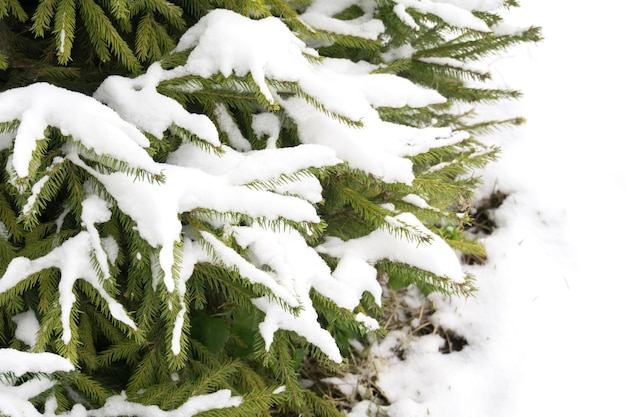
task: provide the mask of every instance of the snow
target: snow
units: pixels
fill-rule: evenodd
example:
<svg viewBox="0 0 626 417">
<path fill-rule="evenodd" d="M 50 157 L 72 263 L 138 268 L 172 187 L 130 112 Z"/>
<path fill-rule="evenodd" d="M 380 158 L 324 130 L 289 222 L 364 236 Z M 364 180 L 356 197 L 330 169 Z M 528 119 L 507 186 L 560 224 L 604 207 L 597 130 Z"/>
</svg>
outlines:
<svg viewBox="0 0 626 417">
<path fill-rule="evenodd" d="M 425 13 L 430 13 L 437 16 L 449 24 L 457 27 L 473 29 L 480 31 L 487 32 L 491 31 L 485 22 L 473 15 L 470 11 L 452 4 L 447 4 L 443 2 L 438 2 L 430 0 L 392 0 L 396 3 L 401 6 L 414 8 Z"/>
<path fill-rule="evenodd" d="M 35 344 L 37 339 L 37 333 L 39 329 L 39 323 L 33 310 L 29 308 L 26 312 L 15 315 L 10 319 L 16 324 L 15 337 L 32 348 Z"/>
<path fill-rule="evenodd" d="M 214 10 L 204 17 L 182 37 L 176 49 L 180 51 L 193 48 L 186 64 L 163 74 L 164 78 L 191 74 L 208 77 L 219 72 L 226 77 L 232 74 L 243 76 L 250 74 L 269 103 L 275 103 L 277 99 L 266 83 L 265 78 L 287 81 L 297 81 L 304 91 L 316 99 L 329 110 L 356 121 L 376 115 L 371 105 L 381 105 L 399 107 L 406 105 L 422 106 L 445 101 L 443 97 L 434 91 L 416 86 L 399 77 L 381 74 L 363 74 L 363 64 L 354 64 L 347 60 L 327 59 L 317 64 L 310 63 L 309 57 L 318 55 L 299 39 L 278 19 L 272 17 L 254 21 L 227 10 Z M 222 108 L 219 122 L 228 124 Z M 238 147 L 242 142 L 236 133 L 233 137 Z M 382 99 L 392 102 L 377 103 L 372 101 Z M 358 74 L 364 77 L 351 77 Z M 375 93 L 385 91 L 384 95 Z"/>
<path fill-rule="evenodd" d="M 234 267 L 244 277 L 252 283 L 259 283 L 264 285 L 290 306 L 295 307 L 298 305 L 298 301 L 293 294 L 290 294 L 289 290 L 276 283 L 273 277 L 264 271 L 257 268 L 251 263 L 211 234 L 207 232 L 202 232 L 202 236 L 212 248 L 219 260 L 220 264 L 229 267 Z"/>
<path fill-rule="evenodd" d="M 85 147 L 100 155 L 109 155 L 122 161 L 133 160 L 132 166 L 157 174 L 154 163 L 142 148 L 149 145 L 148 139 L 134 126 L 122 120 L 118 114 L 93 98 L 44 83 L 36 83 L 28 86 L 9 90 L 0 94 L 0 122 L 9 122 L 18 119 L 22 122 L 16 132 L 13 159 L 13 166 L 18 176 L 25 179 L 29 174 L 29 166 L 38 141 L 44 138 L 44 129 L 49 126 L 58 128 L 63 135 L 71 136 Z"/>
<path fill-rule="evenodd" d="M 299 124 L 300 139 L 305 143 L 322 145 L 334 150 L 339 158 L 349 163 L 352 167 L 360 169 L 390 183 L 399 182 L 410 184 L 414 179 L 411 162 L 403 156 L 416 155 L 434 148 L 458 143 L 467 137 L 463 134 L 453 134 L 448 128 L 431 128 L 419 129 L 382 121 L 376 112 L 368 104 L 361 117 L 363 128 L 357 129 L 319 113 L 303 99 L 291 98 L 281 103 L 290 117 Z M 363 103 L 357 103 L 363 109 Z"/>
<path fill-rule="evenodd" d="M 113 236 L 107 236 L 101 239 L 102 247 L 106 253 L 108 260 L 111 264 L 115 264 L 119 253 L 119 246 L 117 242 Z M 140 253 L 136 254 L 140 257 Z"/>
<path fill-rule="evenodd" d="M 269 352 L 276 331 L 280 329 L 293 331 L 304 337 L 308 342 L 318 347 L 332 360 L 338 363 L 342 362 L 343 358 L 336 344 L 335 340 L 329 332 L 321 326 L 317 320 L 318 315 L 310 300 L 301 304 L 299 314 L 295 316 L 276 303 L 271 301 L 268 297 L 262 297 L 253 300 L 253 303 L 257 308 L 265 313 L 265 317 L 263 321 L 259 326 L 259 331 L 265 341 L 266 348 Z"/>
<path fill-rule="evenodd" d="M 215 113 L 216 121 L 222 131 L 227 135 L 230 145 L 235 149 L 242 151 L 251 151 L 251 144 L 243 135 L 233 120 L 232 117 L 224 105 L 220 103 L 216 107 L 214 113 Z"/>
<path fill-rule="evenodd" d="M 302 73 L 302 69 L 308 65 L 308 61 L 302 54 L 317 55 L 315 51 L 310 49 L 299 39 L 277 18 L 272 17 L 259 20 L 252 20 L 231 11 L 218 9 L 210 12 L 182 36 L 175 50 L 180 51 L 193 48 L 184 69 L 186 73 L 199 75 L 207 78 L 219 72 L 226 77 L 231 75 L 246 76 L 250 74 L 269 103 L 274 103 L 274 96 L 265 80 L 266 77 L 286 81 L 297 81 L 295 74 Z"/>
<path fill-rule="evenodd" d="M 334 361 L 341 362 L 342 358 L 334 340 L 330 334 L 320 326 L 310 295 L 312 289 L 327 297 L 341 307 L 351 310 L 357 306 L 364 291 L 368 290 L 379 299 L 382 291 L 374 276 L 365 278 L 358 275 L 358 269 L 350 282 L 337 277 L 336 270 L 332 275 L 330 269 L 313 248 L 309 247 L 303 237 L 294 230 L 286 229 L 280 232 L 267 230 L 260 227 L 235 227 L 233 234 L 239 245 L 250 251 L 250 259 L 259 269 L 267 265 L 273 272 L 274 278 L 279 285 L 293 295 L 299 302 L 298 306 L 300 310 L 297 315 L 287 310 L 279 303 L 267 297 L 256 299 L 253 303 L 267 314 L 259 328 L 269 350 L 275 333 L 278 329 L 291 330 L 303 336 L 311 343 L 317 346 Z M 362 317 L 366 326 L 371 324 Z"/>
<path fill-rule="evenodd" d="M 50 178 L 48 175 L 44 175 L 43 177 L 32 186 L 32 194 L 28 198 L 26 204 L 23 206 L 22 211 L 24 214 L 30 212 L 33 208 L 36 202 L 40 192 L 44 186 Z"/>
<path fill-rule="evenodd" d="M 529 122 L 524 132 L 524 147 L 511 144 L 507 159 L 500 163 L 508 167 L 500 177 L 505 185 L 518 191 L 502 213 L 508 226 L 499 246 L 509 245 L 511 249 L 497 258 L 507 260 L 509 272 L 522 263 L 525 269 L 511 275 L 510 292 L 521 291 L 515 299 L 518 313 L 509 315 L 520 331 L 514 342 L 525 342 L 520 369 L 523 374 L 520 383 L 519 408 L 514 415 L 590 415 L 617 416 L 622 414 L 621 380 L 626 371 L 626 360 L 620 347 L 624 341 L 624 334 L 620 332 L 625 286 L 622 247 L 618 241 L 626 230 L 624 223 L 612 221 L 610 213 L 619 213 L 626 187 L 626 173 L 622 159 L 626 149 L 619 106 L 601 106 L 626 93 L 624 86 L 620 81 L 621 61 L 613 52 L 621 36 L 620 9 L 607 0 L 594 3 L 593 9 L 558 1 L 546 8 L 546 3 L 528 1 L 526 16 L 538 17 L 538 24 L 544 26 L 546 42 L 537 49 L 526 52 L 532 59 L 526 66 L 528 72 L 523 85 L 526 92 L 525 109 Z M 594 55 L 608 57 L 600 61 L 591 58 L 573 68 L 575 54 L 581 49 L 594 48 Z M 523 179 L 512 174 L 533 155 L 533 168 Z M 603 22 L 591 25 L 592 37 L 582 32 L 576 22 Z M 575 86 L 575 100 L 570 99 L 571 86 Z M 545 154 L 538 156 L 532 152 L 542 148 Z M 571 18 L 561 18 L 566 7 Z M 524 398 L 534 398 L 534 405 L 524 402 Z M 522 245 L 512 246 L 513 241 L 523 240 Z"/>
<path fill-rule="evenodd" d="M 231 185 L 244 185 L 256 182 L 270 181 L 283 175 L 290 176 L 308 168 L 321 168 L 336 165 L 342 161 L 335 156 L 333 151 L 325 147 L 317 145 L 304 145 L 292 148 L 270 149 L 265 149 L 261 151 L 251 151 L 244 153 L 237 152 L 226 146 L 223 147 L 223 153 L 219 155 L 198 152 L 196 147 L 189 145 L 182 145 L 179 149 L 170 155 L 168 162 L 174 165 L 200 169 L 206 173 L 220 178 L 224 182 Z"/>
<path fill-rule="evenodd" d="M 149 67 L 146 73 L 133 79 L 117 76 L 108 77 L 99 87 L 93 97 L 111 107 L 122 117 L 139 128 L 160 139 L 165 131 L 172 126 L 176 126 L 186 129 L 205 141 L 214 145 L 219 145 L 216 126 L 206 116 L 187 112 L 180 103 L 157 92 L 156 88 L 159 81 L 163 80 L 165 71 L 161 68 L 158 62 Z"/>
<path fill-rule="evenodd" d="M 403 198 L 403 202 L 404 201 L 415 206 L 420 208 L 425 209 L 436 211 L 440 211 L 439 209 L 431 206 L 428 203 L 425 199 L 415 194 L 409 194 Z"/>
<path fill-rule="evenodd" d="M 262 138 L 267 135 L 267 148 L 272 149 L 276 149 L 276 142 L 280 133 L 281 123 L 280 119 L 275 114 L 269 113 L 260 113 L 254 115 L 252 121 L 251 126 L 257 137 Z"/>
<path fill-rule="evenodd" d="M 60 371 L 67 372 L 74 370 L 74 367 L 70 361 L 56 354 L 45 352 L 40 353 L 24 352 L 8 348 L 0 349 L 0 356 L 3 360 L 0 363 L 0 374 L 11 374 L 16 377 L 20 377 L 29 372 L 51 373 Z"/>
<path fill-rule="evenodd" d="M 308 25 L 316 29 L 343 35 L 348 35 L 373 40 L 377 39 L 384 31 L 384 26 L 382 21 L 373 18 L 373 14 L 374 10 L 370 2 L 359 0 L 317 0 L 312 2 L 311 6 L 299 18 Z M 338 19 L 331 17 L 354 5 L 359 6 L 364 13 L 359 17 L 348 21 Z"/>
<path fill-rule="evenodd" d="M 370 331 L 374 331 L 378 329 L 379 329 L 380 325 L 379 325 L 378 321 L 362 313 L 358 313 L 355 318 L 357 321 L 363 323 L 366 328 Z"/>
<path fill-rule="evenodd" d="M 171 352 L 175 355 L 179 355 L 181 350 L 181 344 L 183 328 L 187 311 L 187 307 L 185 302 L 186 284 L 187 280 L 191 277 L 195 264 L 201 260 L 205 260 L 206 256 L 199 248 L 195 247 L 189 239 L 185 239 L 183 243 L 183 262 L 181 266 L 179 279 L 176 283 L 179 300 L 179 310 L 176 317 L 172 332 Z M 172 380 L 178 381 L 179 377 L 178 374 L 172 374 Z"/>
<path fill-rule="evenodd" d="M 99 233 L 95 226 L 98 223 L 106 223 L 111 217 L 111 211 L 109 210 L 107 202 L 93 194 L 86 197 L 82 204 L 82 210 L 81 217 L 82 223 L 90 237 L 92 247 L 94 251 L 97 262 L 102 271 L 104 278 L 110 275 L 108 262 L 109 257 L 102 245 Z"/>
<path fill-rule="evenodd" d="M 13 143 L 14 135 L 0 131 L 0 150 L 8 149 L 12 147 Z"/>
<path fill-rule="evenodd" d="M 133 415 L 139 417 L 186 417 L 191 416 L 214 409 L 234 407 L 238 406 L 242 401 L 241 397 L 232 397 L 230 390 L 221 390 L 210 394 L 194 396 L 178 408 L 168 411 L 164 411 L 155 406 L 147 406 L 137 403 L 127 402 L 124 395 L 110 397 L 102 408 L 97 410 L 89 411 L 85 414 L 90 417 L 103 417 L 123 415 Z"/>
<path fill-rule="evenodd" d="M 504 4 L 504 0 L 432 0 L 436 3 L 444 3 L 451 4 L 463 9 L 471 11 L 489 11 L 494 10 L 500 7 Z"/>
<path fill-rule="evenodd" d="M 413 83 L 406 79 L 390 74 L 371 73 L 380 67 L 364 62 L 355 62 L 345 59 L 326 58 L 317 70 L 318 74 L 335 82 L 333 88 L 341 86 L 342 95 L 348 93 L 352 100 L 356 98 L 364 101 L 365 105 L 359 103 L 358 106 L 365 112 L 370 113 L 369 106 L 378 107 L 388 107 L 399 108 L 407 106 L 416 108 L 438 103 L 444 103 L 447 99 L 437 91 Z"/>
<path fill-rule="evenodd" d="M 255 218 L 263 217 L 269 220 L 275 220 L 281 217 L 298 222 L 319 222 L 314 206 L 297 198 L 251 189 L 241 186 L 230 186 L 220 178 L 208 174 L 196 168 L 181 167 L 169 164 L 160 164 L 160 171 L 166 175 L 167 181 L 163 184 L 137 180 L 122 173 L 116 172 L 109 174 L 99 173 L 87 166 L 75 157 L 69 156 L 72 160 L 89 172 L 100 181 L 117 201 L 120 208 L 136 222 L 139 234 L 154 248 L 159 248 L 159 266 L 165 275 L 164 283 L 168 291 L 172 292 L 175 288 L 174 265 L 174 244 L 180 241 L 182 226 L 179 214 L 199 208 L 205 208 L 224 213 L 232 212 L 245 214 Z"/>
<path fill-rule="evenodd" d="M 101 408 L 88 410 L 81 404 L 74 405 L 70 411 L 59 414 L 55 413 L 57 406 L 56 398 L 52 397 L 46 402 L 45 414 L 40 414 L 29 402 L 23 402 L 15 406 L 5 403 L 0 404 L 0 411 L 11 412 L 15 415 L 21 415 L 29 417 L 53 416 L 58 415 L 68 417 L 106 417 L 126 415 L 131 415 L 139 417 L 187 417 L 211 410 L 234 407 L 241 405 L 242 397 L 232 397 L 230 390 L 220 390 L 214 393 L 194 396 L 177 408 L 165 411 L 154 405 L 145 405 L 127 401 L 125 394 L 109 397 Z M 44 390 L 40 388 L 33 394 L 37 394 Z M 0 399 L 2 399 L 2 392 L 0 392 Z M 3 410 L 3 406 L 8 407 Z"/>
<path fill-rule="evenodd" d="M 411 15 L 407 13 L 405 4 L 397 4 L 393 7 L 393 11 L 402 22 L 416 31 L 420 29 L 420 27 Z"/>
<path fill-rule="evenodd" d="M 374 300 L 378 305 L 382 305 L 382 289 L 377 279 L 377 272 L 375 268 L 356 254 L 349 251 L 340 255 L 338 265 L 332 273 L 332 276 L 351 290 L 348 292 L 335 293 L 334 298 L 340 295 L 341 301 L 337 300 L 336 303 L 341 306 L 352 309 L 357 305 L 364 292 L 368 292 L 374 296 Z M 333 292 L 320 290 L 320 292 L 330 298 L 333 297 Z M 328 253 L 323 245 L 316 249 L 321 253 Z M 347 297 L 350 293 L 354 293 L 354 297 Z"/>
<path fill-rule="evenodd" d="M 30 380 L 18 386 L 10 386 L 0 385 L 0 412 L 3 415 L 31 417 L 41 417 L 41 415 L 35 407 L 27 400 L 36 396 L 42 392 L 46 391 L 54 387 L 54 382 L 49 379 L 45 378 Z"/>
<path fill-rule="evenodd" d="M 83 279 L 93 286 L 107 303 L 112 316 L 132 328 L 136 329 L 134 322 L 125 311 L 122 305 L 107 293 L 100 282 L 98 273 L 92 265 L 90 254 L 94 247 L 89 232 L 83 231 L 63 243 L 44 256 L 33 260 L 23 257 L 16 257 L 9 264 L 0 282 L 0 292 L 4 292 L 13 287 L 31 275 L 45 269 L 55 267 L 61 271 L 61 278 L 59 284 L 59 302 L 61 306 L 61 320 L 63 328 L 62 339 L 65 344 L 69 344 L 72 337 L 71 324 L 71 310 L 76 299 L 72 289 L 77 279 Z"/>
<path fill-rule="evenodd" d="M 489 73 L 489 68 L 485 65 L 480 63 L 472 62 L 465 62 L 455 59 L 451 58 L 437 57 L 423 57 L 418 60 L 423 62 L 449 66 L 466 70 L 485 75 Z"/>
<path fill-rule="evenodd" d="M 394 232 L 386 229 L 378 229 L 366 236 L 345 242 L 338 238 L 327 238 L 325 242 L 318 247 L 318 251 L 340 258 L 349 256 L 353 256 L 361 260 L 366 265 L 370 265 L 384 259 L 407 264 L 433 273 L 439 276 L 445 276 L 459 283 L 464 281 L 464 273 L 456 254 L 442 239 L 428 230 L 413 214 L 404 213 L 394 218 L 389 218 L 389 222 L 400 227 L 407 227 L 414 230 L 413 240 L 405 239 L 398 239 Z"/>
<path fill-rule="evenodd" d="M 286 391 L 286 386 L 284 385 L 281 386 L 275 389 L 272 393 L 272 394 L 276 395 Z"/>
</svg>

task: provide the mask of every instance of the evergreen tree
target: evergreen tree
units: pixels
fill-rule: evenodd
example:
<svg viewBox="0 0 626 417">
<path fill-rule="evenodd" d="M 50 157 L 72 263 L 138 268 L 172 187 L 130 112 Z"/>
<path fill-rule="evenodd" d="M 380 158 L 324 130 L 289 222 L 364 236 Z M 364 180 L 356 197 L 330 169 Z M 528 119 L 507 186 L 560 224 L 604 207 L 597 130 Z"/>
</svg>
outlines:
<svg viewBox="0 0 626 417">
<path fill-rule="evenodd" d="M 0 416 L 233 415 L 341 415 L 340 410 L 303 385 L 299 372 L 304 362 L 329 370 L 341 368 L 351 340 L 376 332 L 386 291 L 416 285 L 421 291 L 466 296 L 474 291 L 471 277 L 462 272 L 457 253 L 484 256 L 482 247 L 464 234 L 475 185 L 474 169 L 495 158 L 497 150 L 481 144 L 473 135 L 497 126 L 520 123 L 519 119 L 471 123 L 475 104 L 519 97 L 519 92 L 483 87 L 490 74 L 479 63 L 511 46 L 541 39 L 538 28 L 512 29 L 504 25 L 497 10 L 518 6 L 514 0 L 468 2 L 413 0 L 180 0 L 42 0 L 35 2 L 0 0 L 0 305 Z"/>
</svg>

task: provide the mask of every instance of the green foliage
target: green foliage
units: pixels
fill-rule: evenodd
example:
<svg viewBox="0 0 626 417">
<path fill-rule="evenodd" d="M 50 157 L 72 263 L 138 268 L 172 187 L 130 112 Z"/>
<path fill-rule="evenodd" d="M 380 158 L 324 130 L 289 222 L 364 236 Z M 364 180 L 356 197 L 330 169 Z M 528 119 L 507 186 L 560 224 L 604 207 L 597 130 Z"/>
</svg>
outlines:
<svg viewBox="0 0 626 417">
<path fill-rule="evenodd" d="M 406 156 L 415 178 L 410 182 L 386 181 L 347 162 L 333 166 L 311 167 L 239 184 L 240 188 L 273 195 L 292 195 L 279 188 L 311 178 L 320 181 L 323 200 L 315 203 L 319 224 L 202 207 L 176 214 L 182 230 L 167 256 L 173 257 L 171 272 L 158 265 L 164 247 L 151 244 L 106 185 L 107 174 L 121 173 L 141 184 L 167 185 L 167 176 L 91 147 L 51 122 L 35 144 L 25 177 L 18 175 L 11 162 L 21 120 L 0 120 L 0 275 L 5 276 L 17 258 L 31 273 L 0 291 L 0 348 L 30 349 L 16 334 L 15 315 L 33 310 L 40 327 L 32 352 L 51 352 L 71 360 L 77 371 L 48 375 L 56 384 L 30 399 L 41 411 L 50 395 L 56 399 L 56 413 L 66 412 L 81 402 L 87 408 L 101 408 L 109 397 L 125 392 L 128 400 L 173 411 L 195 396 L 229 390 L 243 400 L 240 406 L 203 411 L 202 416 L 298 415 L 340 416 L 342 411 L 301 383 L 303 369 L 314 364 L 320 375 L 343 368 L 298 332 L 280 330 L 268 348 L 258 329 L 265 316 L 256 303 L 264 296 L 298 317 L 303 308 L 274 293 L 267 283 L 251 280 L 247 269 L 275 274 L 269 262 L 258 265 L 255 250 L 236 239 L 233 229 L 258 227 L 278 233 L 298 232 L 312 249 L 333 237 L 345 241 L 362 238 L 380 230 L 417 246 L 430 244 L 434 233 L 460 254 L 485 257 L 484 249 L 465 232 L 477 179 L 472 172 L 495 159 L 498 150 L 484 145 L 473 136 L 523 122 L 521 118 L 475 122 L 473 105 L 520 97 L 519 91 L 477 87 L 491 75 L 471 65 L 520 43 L 541 40 L 538 27 L 502 34 L 452 25 L 442 17 L 409 7 L 405 10 L 416 25 L 411 25 L 394 11 L 394 0 L 371 1 L 371 13 L 354 2 L 331 18 L 347 23 L 367 18 L 380 20 L 384 29 L 375 39 L 314 27 L 300 18 L 315 1 L 240 0 L 42 0 L 35 2 L 0 0 L 0 92 L 41 81 L 91 94 L 108 75 L 138 76 L 157 60 L 164 72 L 184 67 L 192 50 L 173 51 L 182 34 L 210 10 L 224 8 L 256 20 L 274 15 L 320 55 L 304 55 L 312 64 L 331 58 L 367 63 L 373 74 L 392 74 L 441 94 L 447 101 L 418 106 L 375 107 L 382 122 L 413 128 L 449 128 L 466 135 Z M 224 74 L 217 72 L 207 77 L 186 73 L 161 80 L 155 91 L 181 104 L 190 113 L 206 115 L 214 122 L 222 147 L 212 144 L 183 126 L 171 124 L 160 138 L 143 131 L 149 142 L 145 150 L 155 163 L 164 163 L 188 144 L 199 154 L 221 155 L 227 145 L 243 153 L 297 147 L 304 143 L 298 121 L 283 105 L 292 98 L 302 99 L 312 110 L 357 132 L 365 123 L 340 113 L 296 81 L 265 77 L 274 101 L 267 97 L 252 74 Z M 365 340 L 370 331 L 354 318 L 358 312 L 379 319 L 383 315 L 374 295 L 366 292 L 353 310 L 340 306 L 314 288 L 308 294 L 321 326 L 333 336 L 342 355 L 349 356 L 351 339 Z M 435 292 L 467 297 L 476 290 L 471 275 L 461 282 L 393 259 L 380 259 L 370 264 L 390 291 L 414 285 L 425 295 Z M 67 256 L 71 246 L 84 241 L 93 277 L 73 276 L 59 254 Z M 274 115 L 280 127 L 273 143 L 252 127 L 255 116 Z M 84 217 L 86 199 L 95 195 L 110 211 L 109 218 L 91 222 Z M 493 28 L 503 20 L 496 12 L 473 12 L 473 16 Z M 203 253 L 190 268 L 185 262 L 184 254 L 191 244 Z M 320 255 L 331 271 L 341 262 L 337 256 Z M 403 212 L 415 217 L 424 228 L 398 218 Z M 8 381 L 15 386 L 35 377 L 31 374 Z M 174 289 L 166 287 L 166 273 L 171 273 Z M 104 249 L 84 236 L 108 243 Z M 70 310 L 59 299 L 71 297 Z M 506 1 L 503 7 L 517 7 L 515 1 Z"/>
</svg>

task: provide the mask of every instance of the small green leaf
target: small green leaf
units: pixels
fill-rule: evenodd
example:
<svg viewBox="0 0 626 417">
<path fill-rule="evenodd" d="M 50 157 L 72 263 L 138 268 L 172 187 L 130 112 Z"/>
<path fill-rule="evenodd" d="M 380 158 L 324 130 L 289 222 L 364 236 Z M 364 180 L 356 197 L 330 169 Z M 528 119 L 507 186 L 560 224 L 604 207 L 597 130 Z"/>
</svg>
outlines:
<svg viewBox="0 0 626 417">
<path fill-rule="evenodd" d="M 195 315 L 191 320 L 191 336 L 201 342 L 208 350 L 216 355 L 223 351 L 225 345 L 230 336 L 230 333 L 227 321 L 222 318 L 212 316 L 202 312 Z"/>
<path fill-rule="evenodd" d="M 295 350 L 293 355 L 294 365 L 294 369 L 298 369 L 302 362 L 305 356 L 306 352 L 306 350 L 302 348 L 300 348 Z"/>
</svg>

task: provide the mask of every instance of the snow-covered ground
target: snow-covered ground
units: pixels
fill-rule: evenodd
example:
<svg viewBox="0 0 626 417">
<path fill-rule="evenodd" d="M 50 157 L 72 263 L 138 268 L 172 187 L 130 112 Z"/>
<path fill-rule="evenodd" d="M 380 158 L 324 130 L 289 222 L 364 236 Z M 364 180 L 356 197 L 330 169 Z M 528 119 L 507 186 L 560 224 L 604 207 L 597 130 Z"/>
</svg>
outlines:
<svg viewBox="0 0 626 417">
<path fill-rule="evenodd" d="M 484 240 L 490 258 L 486 265 L 469 269 L 478 277 L 479 292 L 475 298 L 443 306 L 436 316 L 441 323 L 467 336 L 470 345 L 460 352 L 444 356 L 426 340 L 409 342 L 411 355 L 401 364 L 390 363 L 380 374 L 380 384 L 396 387 L 397 415 L 407 416 L 472 417 L 624 416 L 623 396 L 626 357 L 623 353 L 626 285 L 624 262 L 626 223 L 620 218 L 626 194 L 626 168 L 622 162 L 626 149 L 626 134 L 621 127 L 626 89 L 622 80 L 618 40 L 623 37 L 618 6 L 606 0 L 593 3 L 527 0 L 510 20 L 542 26 L 545 42 L 520 48 L 494 64 L 502 82 L 526 92 L 523 101 L 498 108 L 497 113 L 522 114 L 529 120 L 524 127 L 487 138 L 502 147 L 501 159 L 484 170 L 483 196 L 496 189 L 510 194 L 494 215 L 500 228 Z"/>
<path fill-rule="evenodd" d="M 624 85 L 621 81 L 623 68 L 614 50 L 623 34 L 620 28 L 620 9 L 609 1 L 596 2 L 592 5 L 560 1 L 544 2 L 531 1 L 524 5 L 526 13 L 543 26 L 546 40 L 525 65 L 523 88 L 526 92 L 524 111 L 529 121 L 518 142 L 505 147 L 504 158 L 496 167 L 500 181 L 519 191 L 502 210 L 503 230 L 488 243 L 496 265 L 502 265 L 506 272 L 500 271 L 497 276 L 511 285 L 508 292 L 514 308 L 509 311 L 512 339 L 524 355 L 519 363 L 523 379 L 517 416 L 551 416 L 622 416 L 624 412 L 622 400 L 626 362 L 623 352 L 624 296 L 626 292 L 626 276 L 623 265 L 626 225 L 620 218 L 626 191 L 626 169 L 623 162 L 626 146 L 626 133 L 619 126 L 623 113 Z"/>
</svg>

